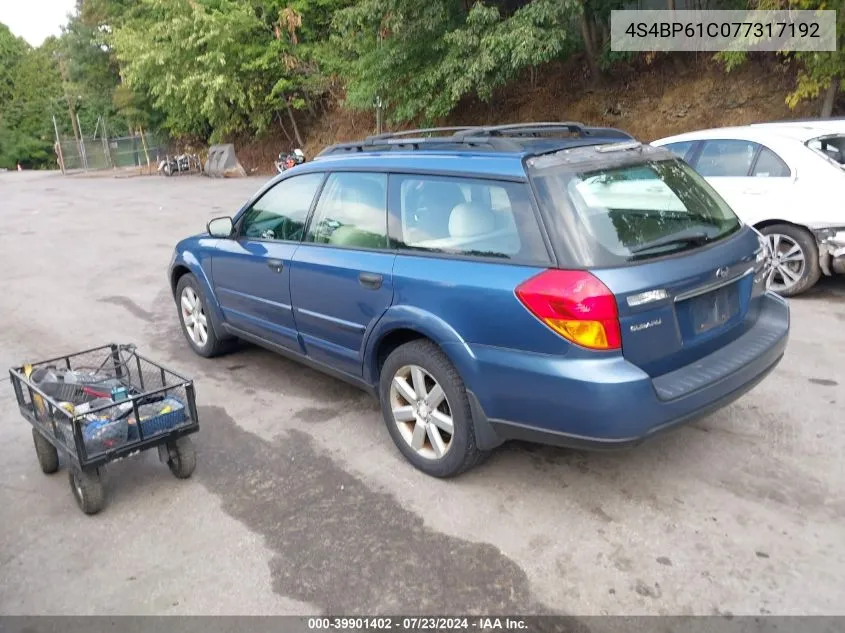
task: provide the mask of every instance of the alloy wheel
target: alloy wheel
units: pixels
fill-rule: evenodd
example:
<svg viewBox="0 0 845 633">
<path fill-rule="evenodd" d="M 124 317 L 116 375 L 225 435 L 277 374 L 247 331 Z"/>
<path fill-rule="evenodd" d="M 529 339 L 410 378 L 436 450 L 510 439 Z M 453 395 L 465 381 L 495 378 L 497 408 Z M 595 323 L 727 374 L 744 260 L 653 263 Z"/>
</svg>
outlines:
<svg viewBox="0 0 845 633">
<path fill-rule="evenodd" d="M 768 289 L 778 292 L 782 292 L 795 286 L 804 276 L 807 264 L 804 253 L 800 245 L 793 239 L 787 235 L 774 233 L 767 236 L 771 253 L 771 262 L 766 281 Z"/>
<path fill-rule="evenodd" d="M 454 427 L 450 405 L 441 386 L 433 376 L 419 365 L 407 365 L 402 367 L 394 374 L 390 389 L 390 403 L 393 419 L 403 439 L 420 457 L 433 460 L 442 458 L 451 449 Z"/>
<path fill-rule="evenodd" d="M 199 347 L 204 347 L 208 339 L 208 327 L 207 318 L 204 312 L 201 300 L 195 290 L 187 285 L 182 292 L 180 302 L 185 330 L 192 341 Z"/>
</svg>

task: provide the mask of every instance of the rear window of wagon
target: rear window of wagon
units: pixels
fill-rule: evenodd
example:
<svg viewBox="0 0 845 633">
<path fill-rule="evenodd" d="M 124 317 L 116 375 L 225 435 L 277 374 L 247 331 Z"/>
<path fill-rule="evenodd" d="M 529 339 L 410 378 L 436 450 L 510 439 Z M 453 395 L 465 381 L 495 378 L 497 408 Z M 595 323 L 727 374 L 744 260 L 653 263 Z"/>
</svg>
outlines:
<svg viewBox="0 0 845 633">
<path fill-rule="evenodd" d="M 674 158 L 663 160 L 648 160 L 613 166 L 580 168 L 572 165 L 558 165 L 529 170 L 541 206 L 550 222 L 555 225 L 557 237 L 578 265 L 586 267 L 607 267 L 623 265 L 694 249 L 724 238 L 741 228 L 741 223 L 731 209 L 707 182 L 683 161 Z"/>
</svg>

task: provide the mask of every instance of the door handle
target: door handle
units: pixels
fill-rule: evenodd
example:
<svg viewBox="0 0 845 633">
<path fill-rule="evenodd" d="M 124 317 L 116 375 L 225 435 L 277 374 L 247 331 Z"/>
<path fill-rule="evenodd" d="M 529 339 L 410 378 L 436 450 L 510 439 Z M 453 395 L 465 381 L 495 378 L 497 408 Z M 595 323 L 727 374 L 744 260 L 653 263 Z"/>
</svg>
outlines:
<svg viewBox="0 0 845 633">
<path fill-rule="evenodd" d="M 285 263 L 281 260 L 273 259 L 268 259 L 267 262 L 267 266 L 273 271 L 278 273 L 282 272 Z"/>
<path fill-rule="evenodd" d="M 381 274 L 369 273 L 362 273 L 359 274 L 359 283 L 366 288 L 376 290 L 381 287 L 383 281 L 383 277 Z"/>
</svg>

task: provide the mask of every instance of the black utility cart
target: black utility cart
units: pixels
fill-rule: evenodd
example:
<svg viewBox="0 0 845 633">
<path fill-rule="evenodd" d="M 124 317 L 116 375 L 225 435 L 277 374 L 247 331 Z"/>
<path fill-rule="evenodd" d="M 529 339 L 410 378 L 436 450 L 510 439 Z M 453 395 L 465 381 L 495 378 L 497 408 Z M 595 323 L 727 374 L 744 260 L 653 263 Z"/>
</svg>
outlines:
<svg viewBox="0 0 845 633">
<path fill-rule="evenodd" d="M 109 344 L 105 346 L 10 369 L 10 378 L 21 413 L 31 424 L 36 453 L 43 473 L 52 474 L 59 470 L 59 453 L 63 455 L 69 467 L 70 486 L 80 508 L 88 515 L 101 511 L 105 500 L 101 472 L 105 464 L 157 447 L 160 458 L 177 478 L 189 478 L 196 467 L 196 454 L 189 435 L 199 430 L 193 382 L 138 354 L 134 345 Z"/>
</svg>

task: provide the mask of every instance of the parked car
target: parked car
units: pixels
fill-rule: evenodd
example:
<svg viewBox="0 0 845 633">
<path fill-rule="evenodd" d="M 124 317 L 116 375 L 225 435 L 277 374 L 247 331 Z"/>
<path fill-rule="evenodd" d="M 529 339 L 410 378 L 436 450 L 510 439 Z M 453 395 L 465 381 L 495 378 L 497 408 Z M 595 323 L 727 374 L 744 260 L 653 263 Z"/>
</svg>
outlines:
<svg viewBox="0 0 845 633">
<path fill-rule="evenodd" d="M 769 287 L 785 296 L 795 296 L 813 287 L 822 275 L 845 274 L 845 120 L 815 120 L 792 122 L 759 124 L 741 127 L 704 130 L 657 140 L 652 145 L 666 147 L 685 160 L 707 179 L 743 221 L 757 228 L 768 237 L 774 257 L 768 280 Z"/>
<path fill-rule="evenodd" d="M 786 301 L 765 288 L 768 254 L 765 238 L 741 222 L 701 176 L 667 150 L 640 144 L 623 132 L 563 123 L 429 130 L 377 137 L 327 148 L 317 158 L 271 180 L 233 216 L 209 221 L 207 232 L 179 242 L 169 267 L 169 279 L 186 339 L 197 354 L 209 357 L 225 352 L 235 338 L 256 343 L 359 386 L 377 397 L 392 440 L 413 465 L 432 476 L 449 477 L 473 466 L 509 438 L 588 448 L 630 447 L 657 432 L 706 415 L 747 392 L 778 364 L 788 341 L 789 311 Z"/>
</svg>

